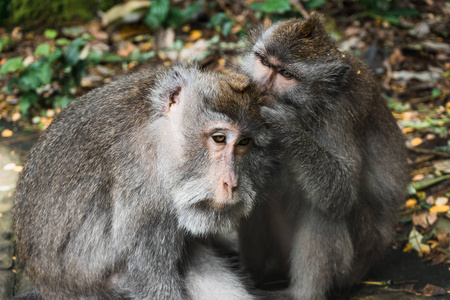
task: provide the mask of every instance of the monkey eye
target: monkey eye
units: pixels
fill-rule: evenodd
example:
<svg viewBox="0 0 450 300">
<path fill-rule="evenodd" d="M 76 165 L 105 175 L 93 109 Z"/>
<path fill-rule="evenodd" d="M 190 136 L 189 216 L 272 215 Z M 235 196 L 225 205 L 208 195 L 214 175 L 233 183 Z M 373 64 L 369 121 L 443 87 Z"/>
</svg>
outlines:
<svg viewBox="0 0 450 300">
<path fill-rule="evenodd" d="M 280 74 L 287 79 L 292 79 L 294 77 L 293 74 L 286 70 L 282 69 L 280 71 L 279 69 L 279 74 Z"/>
<path fill-rule="evenodd" d="M 266 66 L 270 66 L 270 64 L 267 59 L 263 58 L 260 59 L 262 65 Z"/>
<path fill-rule="evenodd" d="M 225 143 L 226 139 L 226 136 L 224 135 L 214 135 L 213 137 L 212 135 L 212 140 L 213 138 L 214 142 L 219 143 Z"/>
<path fill-rule="evenodd" d="M 245 138 L 241 140 L 240 140 L 238 144 L 240 146 L 245 146 L 247 145 L 252 141 L 251 138 Z"/>
</svg>

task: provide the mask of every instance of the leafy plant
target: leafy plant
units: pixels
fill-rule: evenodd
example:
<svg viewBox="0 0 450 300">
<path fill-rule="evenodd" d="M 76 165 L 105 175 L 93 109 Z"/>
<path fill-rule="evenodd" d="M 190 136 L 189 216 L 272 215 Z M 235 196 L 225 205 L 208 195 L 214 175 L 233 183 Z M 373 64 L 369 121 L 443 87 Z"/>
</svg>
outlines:
<svg viewBox="0 0 450 300">
<path fill-rule="evenodd" d="M 72 41 L 63 38 L 55 40 L 55 46 L 53 47 L 48 43 L 42 43 L 36 47 L 34 54 L 38 59 L 29 65 L 24 65 L 23 57 L 17 57 L 9 59 L 4 63 L 0 69 L 0 74 L 10 74 L 6 89 L 6 93 L 12 93 L 15 88 L 20 92 L 19 108 L 22 115 L 26 118 L 31 116 L 31 110 L 38 110 L 48 108 L 63 108 L 69 104 L 74 98 L 74 94 L 75 88 L 80 86 L 81 80 L 86 73 L 88 65 L 94 65 L 103 62 L 127 62 L 131 61 L 144 62 L 157 54 L 153 51 L 141 53 L 137 47 L 128 58 L 108 53 L 103 53 L 95 51 L 89 51 L 88 42 L 90 38 L 78 38 Z M 44 35 L 48 38 L 55 39 L 58 33 L 54 30 L 46 30 Z"/>
<path fill-rule="evenodd" d="M 219 12 L 212 17 L 208 23 L 208 27 L 214 27 L 217 31 L 222 32 L 223 36 L 228 36 L 235 22 L 235 21 L 231 19 L 223 12 Z"/>
<path fill-rule="evenodd" d="M 51 106 L 56 107 L 65 107 L 73 98 L 71 89 L 80 85 L 82 76 L 85 74 L 88 63 L 87 59 L 81 55 L 81 48 L 85 46 L 86 41 L 80 38 L 75 40 L 64 49 L 56 46 L 53 52 L 51 46 L 46 43 L 40 44 L 35 50 L 35 56 L 40 57 L 40 59 L 29 65 L 25 66 L 21 57 L 18 57 L 7 60 L 0 70 L 0 74 L 11 73 L 19 73 L 15 76 L 11 76 L 6 87 L 7 93 L 11 93 L 15 87 L 21 92 L 21 98 L 19 104 L 19 108 L 23 116 L 27 117 L 31 108 L 43 108 Z M 60 93 L 46 94 L 48 86 L 52 81 L 57 81 L 61 89 Z M 43 96 L 45 93 L 47 97 Z"/>
<path fill-rule="evenodd" d="M 398 25 L 400 24 L 399 16 L 418 16 L 419 12 L 415 10 L 411 9 L 399 9 L 395 8 L 395 2 L 398 0 L 355 0 L 364 6 L 366 10 L 364 14 L 370 17 L 377 19 L 381 19 L 393 24 Z"/>
<path fill-rule="evenodd" d="M 202 7 L 200 1 L 195 2 L 189 5 L 185 8 L 181 9 L 175 6 L 170 5 L 170 0 L 156 0 L 151 2 L 148 15 L 145 20 L 145 22 L 150 28 L 155 29 L 162 27 L 164 25 L 166 25 L 177 28 L 182 26 L 182 24 L 189 20 L 196 14 L 200 11 Z"/>
</svg>

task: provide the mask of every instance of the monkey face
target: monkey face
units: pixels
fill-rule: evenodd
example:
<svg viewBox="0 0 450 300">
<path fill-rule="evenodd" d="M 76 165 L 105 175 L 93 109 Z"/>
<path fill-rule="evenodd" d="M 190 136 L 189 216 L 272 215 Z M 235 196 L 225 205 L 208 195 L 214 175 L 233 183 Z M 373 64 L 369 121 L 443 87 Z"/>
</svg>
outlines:
<svg viewBox="0 0 450 300">
<path fill-rule="evenodd" d="M 255 43 L 243 60 L 242 69 L 262 91 L 272 96 L 267 104 L 286 104 L 295 108 L 299 114 L 315 114 L 320 115 L 323 111 L 332 109 L 340 95 L 345 92 L 345 86 L 347 82 L 348 72 L 350 68 L 342 54 L 338 50 L 334 42 L 329 36 L 320 20 L 319 16 L 314 14 L 307 20 L 292 19 L 276 23 L 253 37 Z"/>
<path fill-rule="evenodd" d="M 211 233 L 229 231 L 244 216 L 250 213 L 259 187 L 266 173 L 267 162 L 263 159 L 269 138 L 259 114 L 259 95 L 253 87 L 246 90 L 241 81 L 235 88 L 234 81 L 225 76 L 213 74 L 202 82 L 207 84 L 207 88 L 200 90 L 201 82 L 194 85 L 184 85 L 173 97 L 166 116 L 167 134 L 165 138 L 170 138 L 170 160 L 174 171 L 171 180 L 171 192 L 180 226 L 194 234 L 201 235 Z M 258 181 L 253 177 L 262 177 Z M 262 174 L 255 175 L 258 170 Z"/>
</svg>

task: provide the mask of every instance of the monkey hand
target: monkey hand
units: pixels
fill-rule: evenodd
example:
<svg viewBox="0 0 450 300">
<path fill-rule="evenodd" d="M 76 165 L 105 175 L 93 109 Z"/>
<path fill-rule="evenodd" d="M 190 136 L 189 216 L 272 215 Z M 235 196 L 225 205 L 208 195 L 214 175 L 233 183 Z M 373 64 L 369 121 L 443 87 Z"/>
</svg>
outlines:
<svg viewBox="0 0 450 300">
<path fill-rule="evenodd" d="M 299 115 L 293 107 L 283 104 L 277 104 L 272 107 L 261 107 L 261 114 L 264 121 L 272 132 L 274 136 L 274 139 L 281 148 L 302 147 L 311 143 L 312 138 L 311 135 L 304 130 L 303 121 Z"/>
</svg>

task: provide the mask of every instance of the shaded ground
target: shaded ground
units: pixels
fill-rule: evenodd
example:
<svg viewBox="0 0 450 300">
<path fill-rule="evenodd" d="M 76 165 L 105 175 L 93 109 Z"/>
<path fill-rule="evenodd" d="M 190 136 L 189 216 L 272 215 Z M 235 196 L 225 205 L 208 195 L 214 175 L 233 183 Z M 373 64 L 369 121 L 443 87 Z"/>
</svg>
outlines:
<svg viewBox="0 0 450 300">
<path fill-rule="evenodd" d="M 15 260 L 14 256 L 12 222 L 12 196 L 19 173 L 14 169 L 12 163 L 16 166 L 21 166 L 25 155 L 32 145 L 38 139 L 38 133 L 24 131 L 20 128 L 15 128 L 10 124 L 0 120 L 0 126 L 14 131 L 14 135 L 8 138 L 0 138 L 0 299 L 7 299 L 12 296 L 22 294 L 32 289 L 27 277 L 23 275 Z M 436 285 L 450 292 L 450 273 L 448 265 L 433 266 L 425 263 L 416 255 L 396 250 L 390 249 L 382 260 L 377 263 L 367 277 L 367 281 L 371 281 L 385 286 L 363 285 L 354 288 L 348 295 L 348 299 L 356 300 L 421 299 L 431 299 L 418 293 L 428 284 Z M 433 298 L 440 299 L 450 299 L 449 295 Z"/>
</svg>

